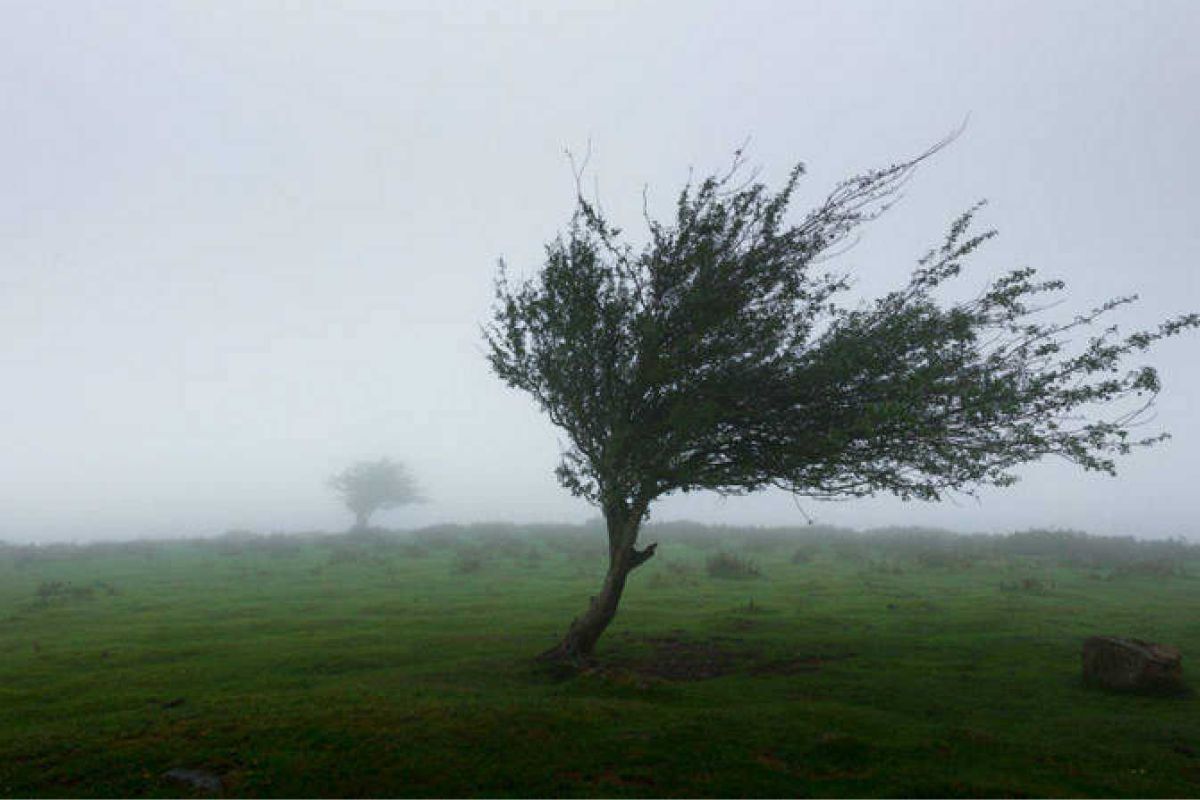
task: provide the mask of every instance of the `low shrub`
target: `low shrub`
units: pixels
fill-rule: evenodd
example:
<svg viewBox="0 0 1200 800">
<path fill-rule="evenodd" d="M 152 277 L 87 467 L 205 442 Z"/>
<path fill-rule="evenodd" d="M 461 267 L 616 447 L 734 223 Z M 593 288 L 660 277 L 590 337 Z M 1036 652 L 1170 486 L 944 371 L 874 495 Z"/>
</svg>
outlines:
<svg viewBox="0 0 1200 800">
<path fill-rule="evenodd" d="M 380 554 L 370 549 L 349 545 L 335 547 L 331 550 L 327 565 L 332 566 L 344 565 L 371 566 L 379 566 L 386 563 L 386 559 Z"/>
<path fill-rule="evenodd" d="M 750 614 L 755 614 L 768 613 L 768 609 L 761 605 L 755 602 L 754 598 L 751 597 L 745 606 L 743 606 L 738 609 L 741 613 Z"/>
<path fill-rule="evenodd" d="M 92 599 L 96 593 L 93 587 L 82 587 L 74 586 L 70 582 L 56 581 L 42 581 L 35 592 L 36 602 L 40 605 L 47 605 L 55 601 L 84 600 Z"/>
<path fill-rule="evenodd" d="M 464 540 L 464 529 L 462 525 L 448 524 L 443 524 L 420 529 L 413 534 L 413 541 L 429 550 L 443 549 L 459 545 Z"/>
<path fill-rule="evenodd" d="M 650 582 L 655 586 L 686 585 L 695 584 L 697 577 L 697 570 L 695 566 L 688 563 L 663 559 L 657 565 Z"/>
<path fill-rule="evenodd" d="M 1128 577 L 1147 577 L 1162 578 L 1185 577 L 1186 573 L 1181 563 L 1167 559 L 1155 559 L 1135 561 L 1117 566 L 1110 576 L 1111 578 Z"/>
<path fill-rule="evenodd" d="M 755 563 L 731 553 L 722 551 L 709 557 L 706 564 L 706 570 L 709 577 L 721 579 L 750 579 L 763 577 L 761 571 Z"/>
<path fill-rule="evenodd" d="M 485 564 L 485 560 L 482 553 L 477 550 L 463 548 L 458 550 L 452 563 L 452 573 L 460 575 L 473 574 L 481 572 Z"/>
<path fill-rule="evenodd" d="M 1008 592 L 1020 592 L 1040 594 L 1048 592 L 1054 588 L 1054 584 L 1051 580 L 1034 577 L 1025 577 L 1017 580 L 1001 583 L 1000 590 Z"/>
<path fill-rule="evenodd" d="M 869 569 L 872 573 L 888 575 L 904 575 L 905 571 L 899 562 L 883 559 L 885 560 L 874 561 L 870 562 Z"/>
<path fill-rule="evenodd" d="M 929 550 L 918 554 L 916 558 L 918 565 L 925 568 L 940 569 L 954 569 L 959 570 L 972 568 L 975 563 L 975 557 L 950 551 Z"/>
<path fill-rule="evenodd" d="M 819 545 L 812 543 L 806 543 L 798 547 L 793 553 L 790 560 L 792 564 L 807 564 L 813 561 L 820 551 Z"/>
</svg>

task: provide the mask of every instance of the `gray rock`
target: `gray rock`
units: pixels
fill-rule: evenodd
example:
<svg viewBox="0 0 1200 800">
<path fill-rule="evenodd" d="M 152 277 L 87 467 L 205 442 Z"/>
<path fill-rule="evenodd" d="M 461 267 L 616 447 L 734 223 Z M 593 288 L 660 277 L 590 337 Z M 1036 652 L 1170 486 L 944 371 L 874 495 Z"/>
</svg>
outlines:
<svg viewBox="0 0 1200 800">
<path fill-rule="evenodd" d="M 1093 636 L 1084 641 L 1082 655 L 1083 678 L 1086 684 L 1117 691 L 1160 693 L 1178 693 L 1184 691 L 1180 650 L 1176 647 L 1134 639 L 1106 636 Z"/>
<path fill-rule="evenodd" d="M 208 771 L 183 768 L 175 768 L 163 773 L 162 777 L 167 780 L 185 784 L 197 790 L 214 793 L 219 793 L 223 787 L 220 777 Z"/>
</svg>

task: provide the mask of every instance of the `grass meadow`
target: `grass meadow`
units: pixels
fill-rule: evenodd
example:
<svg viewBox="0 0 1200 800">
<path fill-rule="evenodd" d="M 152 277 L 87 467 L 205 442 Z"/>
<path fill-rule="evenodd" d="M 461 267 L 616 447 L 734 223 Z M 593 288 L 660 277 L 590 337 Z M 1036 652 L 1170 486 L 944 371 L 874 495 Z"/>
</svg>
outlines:
<svg viewBox="0 0 1200 800">
<path fill-rule="evenodd" d="M 1080 680 L 1080 643 L 1092 633 L 1131 636 L 1176 644 L 1183 650 L 1186 678 L 1200 649 L 1200 547 L 1054 532 L 971 538 L 920 530 L 732 529 L 666 523 L 648 527 L 642 541 L 661 541 L 657 557 L 632 576 L 619 615 L 600 645 L 597 666 L 575 675 L 549 674 L 534 663 L 597 589 L 604 570 L 604 536 L 597 527 L 447 526 L 400 534 L 262 536 L 236 531 L 211 540 L 44 546 L 0 545 L 0 796 L 157 797 L 207 793 L 163 778 L 173 768 L 219 775 L 226 796 L 1200 796 L 1200 700 L 1119 695 L 1084 688 Z"/>
</svg>

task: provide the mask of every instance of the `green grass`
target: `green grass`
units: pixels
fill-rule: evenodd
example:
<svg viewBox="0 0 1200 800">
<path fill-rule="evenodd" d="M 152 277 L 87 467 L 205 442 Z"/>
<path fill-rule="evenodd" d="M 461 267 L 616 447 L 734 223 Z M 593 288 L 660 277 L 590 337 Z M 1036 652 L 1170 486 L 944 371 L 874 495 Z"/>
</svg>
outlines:
<svg viewBox="0 0 1200 800">
<path fill-rule="evenodd" d="M 1065 567 L 1057 560 L 946 542 L 889 548 L 882 539 L 824 538 L 793 564 L 797 543 L 778 533 L 713 531 L 691 538 L 662 529 L 659 555 L 631 578 L 619 616 L 600 645 L 602 668 L 563 680 L 539 671 L 531 657 L 551 644 L 599 585 L 603 569 L 600 532 L 555 539 L 543 529 L 526 537 L 455 529 L 418 537 L 249 539 L 120 547 L 0 550 L 0 796 L 176 796 L 189 791 L 160 777 L 174 767 L 218 773 L 232 796 L 1195 796 L 1200 793 L 1200 707 L 1194 699 L 1112 695 L 1083 688 L 1079 679 L 1081 641 L 1094 633 L 1128 635 L 1176 644 L 1187 657 L 1200 649 L 1200 563 L 1187 562 L 1180 575 L 1109 563 Z M 762 577 L 726 580 L 707 575 L 706 560 L 720 549 L 752 560 Z M 683 681 L 689 661 L 716 663 L 717 677 Z"/>
</svg>

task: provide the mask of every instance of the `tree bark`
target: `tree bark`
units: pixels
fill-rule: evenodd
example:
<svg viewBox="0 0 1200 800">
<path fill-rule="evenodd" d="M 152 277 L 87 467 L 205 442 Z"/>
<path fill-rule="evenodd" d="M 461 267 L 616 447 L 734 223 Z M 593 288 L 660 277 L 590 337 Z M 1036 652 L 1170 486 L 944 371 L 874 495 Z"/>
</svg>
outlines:
<svg viewBox="0 0 1200 800">
<path fill-rule="evenodd" d="M 609 541 L 609 566 L 599 593 L 591 598 L 588 610 L 573 620 L 565 636 L 559 644 L 541 654 L 538 659 L 546 662 L 563 663 L 578 667 L 589 662 L 597 642 L 615 616 L 629 573 L 653 557 L 657 544 L 652 544 L 640 551 L 635 546 L 645 508 L 643 504 L 633 508 L 612 508 L 605 511 Z"/>
</svg>

